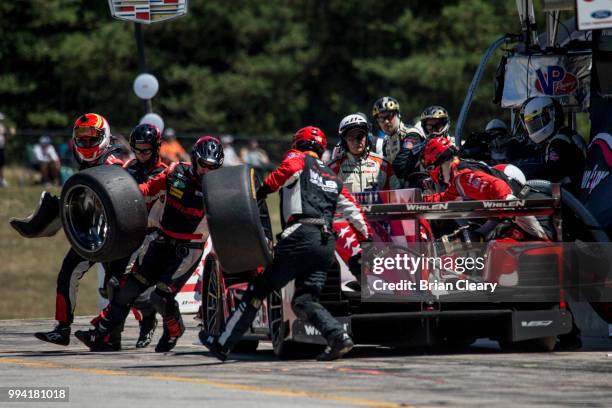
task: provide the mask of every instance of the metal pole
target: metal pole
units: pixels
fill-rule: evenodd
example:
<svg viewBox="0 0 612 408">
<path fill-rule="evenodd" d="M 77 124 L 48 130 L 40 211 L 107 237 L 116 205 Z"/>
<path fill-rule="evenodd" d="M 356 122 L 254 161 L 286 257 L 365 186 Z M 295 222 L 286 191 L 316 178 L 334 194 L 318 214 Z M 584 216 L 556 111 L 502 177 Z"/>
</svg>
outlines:
<svg viewBox="0 0 612 408">
<path fill-rule="evenodd" d="M 135 37 L 138 55 L 138 59 L 139 71 L 142 73 L 146 73 L 147 71 L 145 55 L 144 42 L 144 38 L 142 30 L 142 25 L 139 23 L 134 23 L 135 27 L 134 33 Z M 143 105 L 145 113 L 150 113 L 153 111 L 152 106 L 152 102 L 149 98 L 148 100 L 143 100 Z"/>
</svg>

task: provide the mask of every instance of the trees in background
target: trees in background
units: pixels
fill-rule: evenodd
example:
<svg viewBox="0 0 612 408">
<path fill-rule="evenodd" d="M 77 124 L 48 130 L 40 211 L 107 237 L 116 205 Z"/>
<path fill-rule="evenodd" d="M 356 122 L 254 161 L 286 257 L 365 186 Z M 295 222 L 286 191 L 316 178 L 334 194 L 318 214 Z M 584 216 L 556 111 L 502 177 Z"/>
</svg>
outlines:
<svg viewBox="0 0 612 408">
<path fill-rule="evenodd" d="M 182 131 L 194 130 L 277 136 L 286 135 L 304 124 L 317 124 L 331 135 L 335 135 L 339 119 L 352 110 L 370 114 L 373 101 L 383 95 L 392 95 L 400 101 L 404 118 L 412 119 L 426 106 L 437 103 L 447 107 L 455 122 L 471 78 L 486 47 L 504 33 L 519 30 L 513 1 L 468 0 L 442 1 L 399 0 L 325 1 L 301 0 L 189 0 L 189 15 L 176 20 L 144 27 L 148 69 L 160 80 L 160 91 L 154 102 L 154 109 L 165 118 L 167 125 Z M 67 127 L 76 115 L 85 111 L 97 111 L 107 116 L 113 127 L 130 128 L 141 117 L 141 104 L 132 91 L 132 82 L 138 72 L 132 24 L 111 19 L 106 1 L 64 0 L 23 0 L 15 2 L 0 2 L 0 110 L 22 127 Z M 494 66 L 491 66 L 475 102 L 467 126 L 473 130 L 502 111 L 492 104 Z"/>
</svg>

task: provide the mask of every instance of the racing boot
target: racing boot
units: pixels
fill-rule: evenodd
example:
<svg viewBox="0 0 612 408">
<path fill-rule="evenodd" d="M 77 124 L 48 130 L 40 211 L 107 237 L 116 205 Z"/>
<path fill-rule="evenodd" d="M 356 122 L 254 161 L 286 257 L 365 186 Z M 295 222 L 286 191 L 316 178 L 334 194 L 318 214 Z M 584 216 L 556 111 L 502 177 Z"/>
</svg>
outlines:
<svg viewBox="0 0 612 408">
<path fill-rule="evenodd" d="M 144 348 L 148 346 L 152 341 L 153 336 L 158 323 L 154 312 L 149 316 L 144 316 L 139 323 L 140 329 L 139 337 L 136 343 L 136 348 Z"/>
<path fill-rule="evenodd" d="M 354 347 L 354 343 L 348 334 L 345 332 L 338 336 L 333 338 L 329 343 L 324 352 L 317 356 L 317 361 L 330 361 L 335 360 L 339 358 L 343 355 L 347 353 Z"/>
<path fill-rule="evenodd" d="M 183 323 L 182 318 L 179 313 L 178 315 L 163 318 L 163 334 L 158 343 L 155 349 L 156 352 L 166 352 L 171 351 L 175 347 L 178 340 L 183 334 L 185 330 L 184 324 Z"/>
<path fill-rule="evenodd" d="M 92 352 L 97 352 L 118 351 L 122 348 L 120 343 L 115 343 L 111 342 L 109 334 L 102 334 L 99 330 L 95 329 L 88 330 L 80 330 L 75 332 L 75 337 L 86 345 Z"/>
<path fill-rule="evenodd" d="M 223 362 L 227 359 L 229 354 L 229 350 L 224 350 L 222 346 L 219 343 L 217 337 L 209 334 L 205 330 L 201 330 L 198 335 L 201 342 L 209 351 L 209 353 L 215 357 L 222 362 Z"/>
<path fill-rule="evenodd" d="M 51 343 L 65 346 L 69 345 L 70 341 L 70 337 L 71 329 L 69 325 L 58 324 L 52 331 L 48 332 L 39 332 L 35 333 L 35 337 L 40 340 Z"/>
</svg>

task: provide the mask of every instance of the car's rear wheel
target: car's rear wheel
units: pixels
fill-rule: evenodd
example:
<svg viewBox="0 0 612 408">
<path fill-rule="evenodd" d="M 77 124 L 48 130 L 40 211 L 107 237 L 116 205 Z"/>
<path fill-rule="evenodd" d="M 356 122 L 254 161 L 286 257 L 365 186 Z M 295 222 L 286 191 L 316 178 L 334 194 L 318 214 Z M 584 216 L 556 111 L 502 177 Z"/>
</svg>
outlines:
<svg viewBox="0 0 612 408">
<path fill-rule="evenodd" d="M 274 352 L 277 357 L 281 359 L 286 359 L 298 357 L 297 343 L 287 340 L 289 333 L 289 321 L 285 319 L 283 308 L 282 290 L 274 290 L 268 297 L 268 314 L 269 326 Z"/>
<path fill-rule="evenodd" d="M 225 317 L 224 284 L 218 261 L 212 259 L 207 260 L 203 282 L 203 288 L 202 292 L 205 296 L 202 306 L 202 328 L 208 333 L 212 335 L 219 335 L 225 321 Z"/>
</svg>

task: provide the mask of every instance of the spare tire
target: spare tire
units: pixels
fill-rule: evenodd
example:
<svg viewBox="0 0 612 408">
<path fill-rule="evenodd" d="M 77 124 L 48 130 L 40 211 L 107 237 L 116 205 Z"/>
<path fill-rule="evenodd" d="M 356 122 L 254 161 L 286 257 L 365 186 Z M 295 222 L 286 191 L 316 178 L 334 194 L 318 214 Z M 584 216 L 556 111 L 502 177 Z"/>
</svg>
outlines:
<svg viewBox="0 0 612 408">
<path fill-rule="evenodd" d="M 73 249 L 84 258 L 96 262 L 106 262 L 126 257 L 133 253 L 141 244 L 146 234 L 147 220 L 147 212 L 144 199 L 134 179 L 120 166 L 97 166 L 72 175 L 66 182 L 61 192 L 61 220 L 66 235 Z"/>
<path fill-rule="evenodd" d="M 272 260 L 272 231 L 268 209 L 264 200 L 258 205 L 254 194 L 261 184 L 253 169 L 246 165 L 222 168 L 208 173 L 203 178 L 204 203 L 209 229 L 215 252 L 225 272 L 235 274 L 267 266 Z"/>
</svg>

